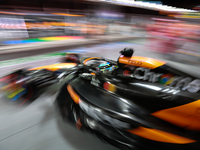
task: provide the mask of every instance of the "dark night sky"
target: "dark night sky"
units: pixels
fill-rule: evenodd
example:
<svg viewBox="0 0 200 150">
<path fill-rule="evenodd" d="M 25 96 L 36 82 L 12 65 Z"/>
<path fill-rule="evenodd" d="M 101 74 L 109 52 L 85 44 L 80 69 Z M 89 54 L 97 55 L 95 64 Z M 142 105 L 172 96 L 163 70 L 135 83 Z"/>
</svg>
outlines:
<svg viewBox="0 0 200 150">
<path fill-rule="evenodd" d="M 89 9 L 111 9 L 115 11 L 120 11 L 126 13 L 130 13 L 149 14 L 156 14 L 159 12 L 149 10 L 131 7 L 119 6 L 112 5 L 100 3 L 85 2 L 84 0 L 0 0 L 0 8 L 2 11 L 4 10 L 17 11 L 15 10 L 25 9 L 23 10 L 43 11 L 45 7 L 46 8 L 61 10 L 70 9 L 84 10 Z M 200 5 L 200 0 L 160 0 L 163 4 L 173 6 L 185 8 L 192 8 L 198 5 Z M 148 1 L 152 1 L 151 0 L 148 0 Z M 152 0 L 153 1 L 155 1 L 156 0 Z"/>
</svg>

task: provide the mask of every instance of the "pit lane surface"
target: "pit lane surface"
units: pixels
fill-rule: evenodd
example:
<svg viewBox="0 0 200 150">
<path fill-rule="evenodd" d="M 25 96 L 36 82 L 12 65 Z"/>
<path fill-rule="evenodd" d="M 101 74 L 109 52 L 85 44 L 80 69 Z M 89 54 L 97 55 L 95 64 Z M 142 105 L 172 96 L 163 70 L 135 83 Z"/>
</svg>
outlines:
<svg viewBox="0 0 200 150">
<path fill-rule="evenodd" d="M 95 150 L 118 150 L 114 147 L 97 139 L 96 137 L 87 133 L 83 133 L 72 127 L 66 124 L 62 124 L 56 116 L 53 104 L 55 97 L 54 93 L 47 94 L 43 94 L 43 95 L 32 103 L 28 105 L 20 106 L 14 103 L 9 103 L 2 97 L 0 97 L 0 150 Z M 89 49 L 94 49 L 98 48 L 100 50 L 95 54 L 89 54 L 92 56 L 96 55 L 105 57 L 111 59 L 116 60 L 119 55 L 119 51 L 125 47 L 132 47 L 136 50 L 134 55 L 146 56 L 155 58 L 159 58 L 160 55 L 149 51 L 146 46 L 138 44 L 138 42 L 144 42 L 142 41 L 137 41 L 133 43 L 118 42 L 118 43 L 105 44 L 91 47 Z M 173 63 L 174 65 L 187 71 L 194 75 L 199 76 L 200 67 L 196 66 L 189 65 L 178 63 Z"/>
</svg>

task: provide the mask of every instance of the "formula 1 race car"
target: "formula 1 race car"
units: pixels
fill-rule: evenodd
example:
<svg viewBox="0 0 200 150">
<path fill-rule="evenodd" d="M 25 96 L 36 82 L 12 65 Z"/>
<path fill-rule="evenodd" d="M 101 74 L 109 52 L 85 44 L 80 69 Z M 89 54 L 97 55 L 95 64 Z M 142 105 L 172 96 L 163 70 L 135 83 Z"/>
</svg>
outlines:
<svg viewBox="0 0 200 150">
<path fill-rule="evenodd" d="M 42 83 L 56 82 L 63 78 L 64 83 L 57 96 L 55 103 L 60 115 L 65 121 L 70 122 L 79 130 L 87 131 L 96 135 L 100 138 L 117 147 L 124 150 L 134 149 L 135 150 L 175 150 L 179 149 L 184 150 L 195 150 L 199 149 L 200 132 L 200 99 L 200 80 L 188 74 L 170 66 L 166 62 L 144 57 L 136 56 L 132 56 L 134 50 L 130 49 L 123 49 L 117 61 L 110 60 L 99 57 L 92 57 L 83 59 L 73 67 L 66 69 L 53 70 L 46 74 L 54 75 L 52 78 L 42 75 L 44 81 Z M 25 77 L 18 80 L 23 82 L 22 86 L 37 81 L 30 74 Z M 39 81 L 37 84 L 30 85 L 36 89 L 41 85 Z M 7 79 L 4 76 L 4 81 Z M 23 81 L 27 78 L 26 82 Z"/>
</svg>

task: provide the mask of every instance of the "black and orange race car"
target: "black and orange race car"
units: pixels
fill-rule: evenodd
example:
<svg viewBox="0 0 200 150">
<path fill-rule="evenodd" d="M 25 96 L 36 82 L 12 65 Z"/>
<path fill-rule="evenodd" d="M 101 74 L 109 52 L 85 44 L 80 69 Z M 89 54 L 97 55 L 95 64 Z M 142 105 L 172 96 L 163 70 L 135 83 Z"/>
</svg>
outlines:
<svg viewBox="0 0 200 150">
<path fill-rule="evenodd" d="M 47 75 L 59 73 L 51 79 L 42 75 L 47 81 L 43 81 L 43 83 L 56 82 L 52 79 L 59 79 L 63 77 L 63 86 L 59 91 L 55 101 L 55 105 L 59 113 L 64 120 L 73 124 L 78 130 L 87 131 L 96 135 L 100 138 L 117 147 L 124 150 L 132 149 L 133 150 L 175 150 L 179 149 L 184 150 L 197 150 L 200 146 L 199 142 L 200 138 L 200 99 L 200 79 L 172 67 L 165 62 L 155 59 L 136 56 L 132 56 L 134 50 L 130 49 L 123 49 L 117 61 L 110 60 L 99 57 L 94 57 L 86 58 L 81 61 L 75 66 L 60 73 L 58 70 L 48 72 Z M 24 85 L 28 85 L 28 83 L 34 83 L 35 78 L 30 77 L 32 70 L 30 70 L 30 75 L 25 76 L 28 78 Z M 37 88 L 42 84 L 38 83 L 33 85 Z M 37 74 L 38 70 L 32 74 Z M 22 81 L 24 78 L 18 78 Z"/>
</svg>

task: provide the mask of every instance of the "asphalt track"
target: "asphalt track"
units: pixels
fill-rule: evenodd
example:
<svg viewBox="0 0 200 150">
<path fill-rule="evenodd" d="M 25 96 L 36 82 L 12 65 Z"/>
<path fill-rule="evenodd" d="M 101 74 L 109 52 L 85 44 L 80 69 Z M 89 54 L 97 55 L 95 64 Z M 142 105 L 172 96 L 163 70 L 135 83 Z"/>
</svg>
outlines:
<svg viewBox="0 0 200 150">
<path fill-rule="evenodd" d="M 15 103 L 9 103 L 0 96 L 0 150 L 118 150 L 114 147 L 97 139 L 96 137 L 87 133 L 83 133 L 72 127 L 66 124 L 61 123 L 56 115 L 54 108 L 53 102 L 55 98 L 55 93 L 48 93 L 44 94 L 34 102 L 28 105 L 20 106 Z M 95 49 L 99 49 L 95 53 L 91 53 L 88 55 L 92 56 L 97 55 L 116 60 L 119 55 L 119 51 L 125 47 L 131 47 L 135 49 L 135 55 L 164 59 L 163 57 L 156 53 L 152 53 L 149 49 L 149 47 L 139 44 L 137 44 L 144 41 L 134 41 L 133 43 L 129 43 L 121 42 L 106 44 L 90 47 L 90 51 Z M 173 65 L 194 75 L 199 76 L 200 68 L 197 66 L 188 65 L 183 63 L 175 63 L 170 61 Z"/>
</svg>

